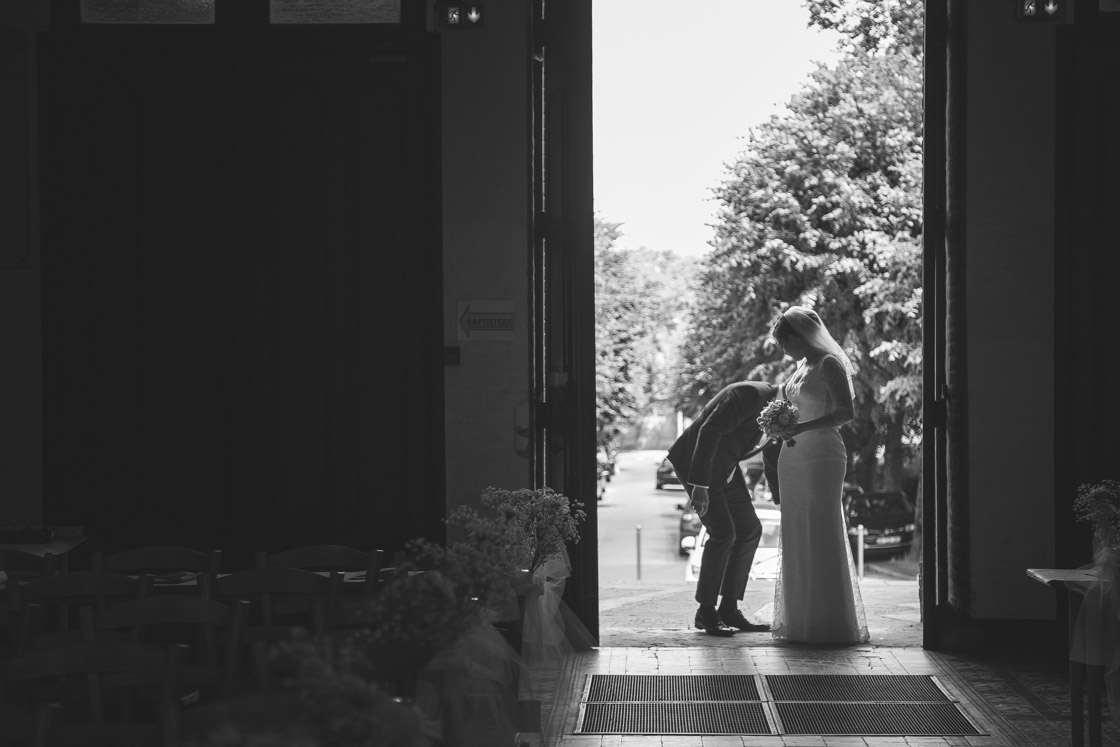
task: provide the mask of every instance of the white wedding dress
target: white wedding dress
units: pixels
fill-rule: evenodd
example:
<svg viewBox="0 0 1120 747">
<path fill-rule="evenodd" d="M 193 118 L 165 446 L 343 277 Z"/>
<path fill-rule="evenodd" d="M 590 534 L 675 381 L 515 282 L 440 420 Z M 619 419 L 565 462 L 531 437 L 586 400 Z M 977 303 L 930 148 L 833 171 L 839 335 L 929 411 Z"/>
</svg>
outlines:
<svg viewBox="0 0 1120 747">
<path fill-rule="evenodd" d="M 781 565 L 775 588 L 773 635 L 776 639 L 800 642 L 843 644 L 869 641 L 865 615 L 843 514 L 842 497 L 847 460 L 845 447 L 837 428 L 809 430 L 795 437 L 795 445 L 783 445 L 778 462 L 778 480 L 781 513 L 780 534 Z M 810 420 L 827 412 L 830 406 L 829 395 L 818 364 L 802 365 L 783 388 L 781 394 L 797 405 L 799 422 Z"/>
</svg>

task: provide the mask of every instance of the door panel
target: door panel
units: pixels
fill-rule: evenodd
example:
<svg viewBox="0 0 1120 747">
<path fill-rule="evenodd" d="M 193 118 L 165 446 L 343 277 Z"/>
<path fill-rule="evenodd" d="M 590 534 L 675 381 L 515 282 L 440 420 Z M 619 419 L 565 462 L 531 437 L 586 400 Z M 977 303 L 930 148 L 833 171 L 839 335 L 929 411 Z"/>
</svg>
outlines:
<svg viewBox="0 0 1120 747">
<path fill-rule="evenodd" d="M 360 48 L 271 48 L 205 45 L 193 39 L 155 45 L 118 33 L 113 44 L 75 32 L 44 54 L 45 503 L 48 522 L 82 522 L 101 545 L 162 541 L 224 547 L 232 555 L 300 543 L 328 541 L 392 549 L 407 536 L 433 536 L 443 511 L 441 303 L 435 172 L 434 91 L 426 73 L 434 54 L 414 49 L 386 65 Z"/>
</svg>

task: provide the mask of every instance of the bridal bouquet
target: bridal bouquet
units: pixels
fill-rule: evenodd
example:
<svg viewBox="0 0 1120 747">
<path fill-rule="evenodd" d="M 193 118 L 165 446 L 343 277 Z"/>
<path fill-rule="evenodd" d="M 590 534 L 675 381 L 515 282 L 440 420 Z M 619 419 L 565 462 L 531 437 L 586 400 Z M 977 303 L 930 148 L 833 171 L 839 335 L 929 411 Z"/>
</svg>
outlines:
<svg viewBox="0 0 1120 747">
<path fill-rule="evenodd" d="M 788 446 L 794 446 L 795 442 L 792 437 L 794 427 L 798 421 L 798 411 L 796 406 L 786 399 L 774 399 L 769 402 L 760 413 L 757 421 L 763 433 L 771 438 L 784 440 Z"/>
</svg>

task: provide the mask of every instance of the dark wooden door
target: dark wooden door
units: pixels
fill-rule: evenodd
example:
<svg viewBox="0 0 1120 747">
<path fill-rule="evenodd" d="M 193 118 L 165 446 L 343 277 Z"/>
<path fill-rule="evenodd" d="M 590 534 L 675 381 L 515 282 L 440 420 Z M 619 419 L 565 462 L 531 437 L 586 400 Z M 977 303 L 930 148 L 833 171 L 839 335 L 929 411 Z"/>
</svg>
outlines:
<svg viewBox="0 0 1120 747">
<path fill-rule="evenodd" d="M 564 598 L 595 637 L 598 633 L 598 580 L 595 536 L 597 532 L 594 303 L 592 98 L 591 81 L 591 0 L 567 0 L 556 4 L 535 0 L 534 7 L 534 104 L 535 238 L 533 259 L 534 277 L 534 381 L 537 404 L 534 422 L 534 480 L 583 503 L 588 516 L 581 528 L 582 541 L 571 549 L 573 573 Z"/>
<path fill-rule="evenodd" d="M 423 44 L 387 50 L 358 40 L 323 45 L 288 34 L 283 43 L 141 30 L 56 35 L 44 50 L 44 199 L 45 499 L 48 521 L 80 521 L 104 545 L 162 540 L 223 547 L 232 555 L 320 540 L 391 549 L 408 537 L 437 534 L 443 507 L 441 308 L 435 118 L 429 71 L 436 55 Z"/>
<path fill-rule="evenodd" d="M 1060 567 L 1075 567 L 1092 562 L 1089 524 L 1076 521 L 1070 507 L 1079 485 L 1116 477 L 1116 456 L 1120 443 L 1114 424 L 1120 415 L 1120 395 L 1115 384 L 1116 280 L 1120 275 L 1120 253 L 1117 249 L 1117 218 L 1120 201 L 1120 51 L 1120 13 L 1102 11 L 1096 2 L 1078 2 L 1075 23 L 1059 28 L 1059 50 L 1056 159 L 1057 231 L 1055 266 L 1056 333 L 1055 338 L 1055 491 L 1056 561 Z"/>
</svg>

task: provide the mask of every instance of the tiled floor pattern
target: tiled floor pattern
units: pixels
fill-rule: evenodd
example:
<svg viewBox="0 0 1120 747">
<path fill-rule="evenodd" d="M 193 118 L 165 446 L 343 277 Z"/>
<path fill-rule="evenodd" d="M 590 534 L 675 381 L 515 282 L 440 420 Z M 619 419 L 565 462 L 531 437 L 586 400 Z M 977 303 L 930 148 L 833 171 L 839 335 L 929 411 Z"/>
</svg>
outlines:
<svg viewBox="0 0 1120 747">
<path fill-rule="evenodd" d="M 657 747 L 1067 747 L 1071 744 L 1066 667 L 1060 657 L 1032 653 L 980 659 L 927 651 L 921 648 L 780 646 L 775 645 L 738 648 L 706 647 L 683 648 L 633 647 L 602 648 L 571 654 L 561 668 L 534 676 L 543 697 L 542 732 L 526 738 L 525 743 L 550 747 L 621 747 L 626 744 Z M 768 736 L 724 736 L 575 735 L 580 702 L 589 674 L 692 674 L 864 674 L 932 674 L 985 735 L 968 737 L 861 737 L 772 735 Z M 1120 731 L 1105 712 L 1104 745 L 1120 745 Z"/>
</svg>

